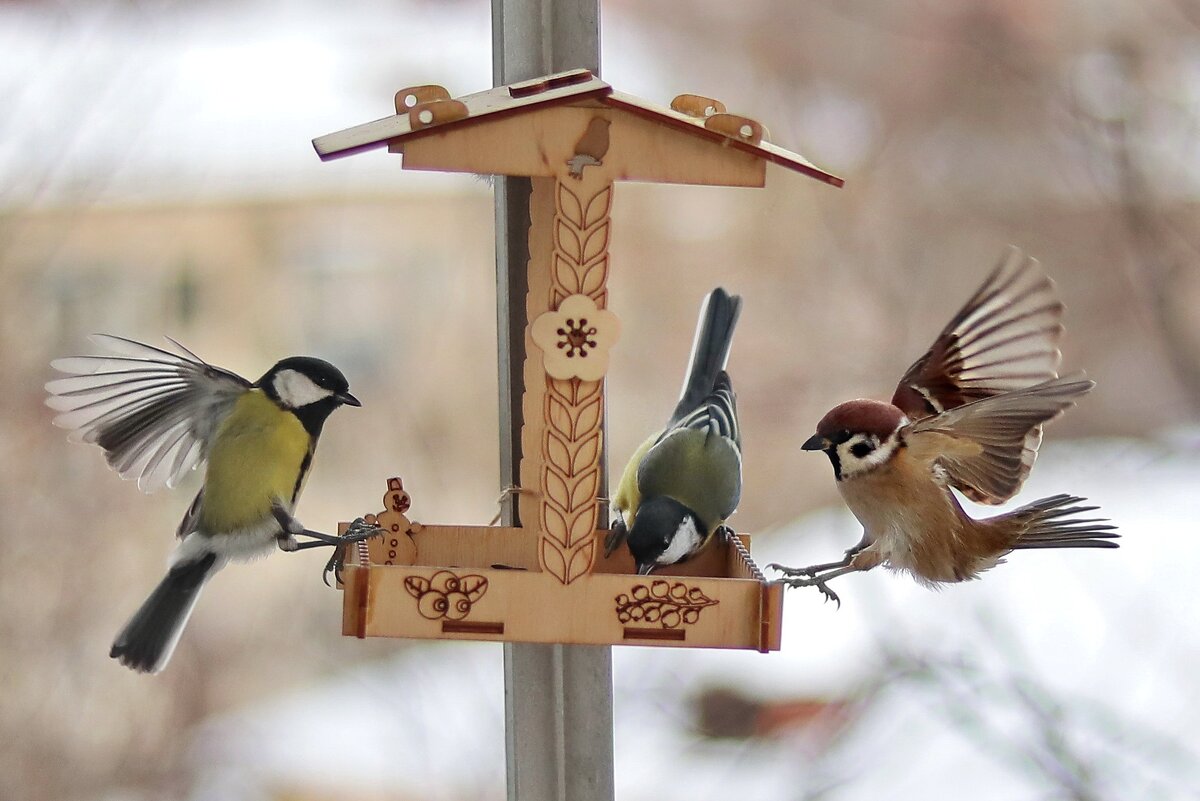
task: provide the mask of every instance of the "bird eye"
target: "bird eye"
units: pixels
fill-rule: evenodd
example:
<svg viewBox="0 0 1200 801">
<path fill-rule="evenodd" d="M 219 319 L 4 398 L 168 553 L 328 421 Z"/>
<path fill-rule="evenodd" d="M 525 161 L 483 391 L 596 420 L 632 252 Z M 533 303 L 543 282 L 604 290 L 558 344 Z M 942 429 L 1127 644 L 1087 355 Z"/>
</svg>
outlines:
<svg viewBox="0 0 1200 801">
<path fill-rule="evenodd" d="M 850 449 L 852 454 L 857 458 L 864 458 L 876 448 L 870 441 L 861 441 L 854 444 Z"/>
</svg>

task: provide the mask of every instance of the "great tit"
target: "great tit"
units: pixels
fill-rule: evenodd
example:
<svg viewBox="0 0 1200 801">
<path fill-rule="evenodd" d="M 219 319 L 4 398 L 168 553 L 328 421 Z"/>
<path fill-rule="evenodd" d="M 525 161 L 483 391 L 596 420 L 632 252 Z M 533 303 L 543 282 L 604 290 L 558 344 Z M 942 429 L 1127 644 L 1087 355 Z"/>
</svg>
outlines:
<svg viewBox="0 0 1200 801">
<path fill-rule="evenodd" d="M 702 549 L 738 506 L 741 492 L 741 456 L 736 401 L 729 376 L 724 372 L 742 300 L 718 287 L 708 294 L 702 307 L 681 396 L 664 430 L 652 434 L 635 452 L 626 465 L 612 501 L 613 526 L 604 544 L 609 555 L 626 540 L 639 574 L 645 575 L 657 568 L 684 561 Z"/>
<path fill-rule="evenodd" d="M 277 362 L 254 384 L 232 372 L 208 364 L 172 339 L 180 354 L 119 337 L 99 335 L 91 339 L 112 355 L 62 358 L 51 363 L 55 369 L 71 376 L 47 382 L 47 405 L 59 412 L 54 424 L 72 430 L 71 439 L 96 444 L 105 451 L 107 461 L 123 478 L 135 479 L 144 492 L 175 485 L 191 469 L 206 464 L 204 483 L 177 528 L 178 541 L 166 576 L 118 634 L 109 655 L 138 672 L 158 672 L 167 664 L 204 583 L 231 560 L 246 560 L 265 555 L 276 547 L 289 552 L 323 544 L 342 544 L 341 539 L 307 530 L 291 516 L 310 468 L 318 438 L 328 415 L 342 405 L 360 406 L 343 374 L 330 363 L 311 357 L 290 357 Z M 296 536 L 312 538 L 301 545 Z"/>
</svg>

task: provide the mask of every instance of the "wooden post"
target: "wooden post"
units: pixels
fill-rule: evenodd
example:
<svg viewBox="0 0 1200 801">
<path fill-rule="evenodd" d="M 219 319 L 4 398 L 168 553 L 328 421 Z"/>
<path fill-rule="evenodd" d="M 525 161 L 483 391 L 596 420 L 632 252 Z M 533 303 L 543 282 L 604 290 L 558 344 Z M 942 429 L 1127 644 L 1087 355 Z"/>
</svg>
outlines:
<svg viewBox="0 0 1200 801">
<path fill-rule="evenodd" d="M 611 647 L 604 646 L 504 644 L 507 780 L 508 801 L 610 801 L 614 798 Z M 495 189 L 496 214 L 501 486 L 520 486 L 522 410 L 525 333 L 529 322 L 526 308 L 532 181 L 527 178 L 497 177 Z M 599 0 L 492 0 L 493 82 L 498 86 L 582 66 L 599 75 Z M 518 497 L 510 496 L 503 505 L 502 523 L 519 526 Z M 605 494 L 606 460 L 601 457 L 598 493 Z"/>
</svg>

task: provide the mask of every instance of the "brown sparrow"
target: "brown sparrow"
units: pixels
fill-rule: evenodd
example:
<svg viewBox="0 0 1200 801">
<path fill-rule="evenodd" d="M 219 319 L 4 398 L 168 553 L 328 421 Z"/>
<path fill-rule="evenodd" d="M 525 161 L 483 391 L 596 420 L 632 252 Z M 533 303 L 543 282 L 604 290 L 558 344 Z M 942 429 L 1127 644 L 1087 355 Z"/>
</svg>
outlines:
<svg viewBox="0 0 1200 801">
<path fill-rule="evenodd" d="M 791 587 L 816 586 L 828 599 L 839 600 L 826 584 L 835 577 L 885 564 L 930 586 L 973 579 L 1017 548 L 1117 547 L 1115 527 L 1100 519 L 1077 517 L 1098 507 L 1078 505 L 1085 499 L 1061 493 L 998 516 L 977 521 L 966 514 L 950 488 L 981 504 L 999 504 L 1015 496 L 1036 460 L 1043 425 L 1061 414 L 1095 386 L 1080 374 L 1057 377 L 1063 307 L 1037 262 L 1012 249 L 935 340 L 931 348 L 906 371 L 889 403 L 863 399 L 841 403 L 824 416 L 802 449 L 823 451 L 829 456 L 842 498 L 864 528 L 863 538 L 838 561 L 796 569 L 770 565 L 788 577 L 782 580 Z"/>
</svg>

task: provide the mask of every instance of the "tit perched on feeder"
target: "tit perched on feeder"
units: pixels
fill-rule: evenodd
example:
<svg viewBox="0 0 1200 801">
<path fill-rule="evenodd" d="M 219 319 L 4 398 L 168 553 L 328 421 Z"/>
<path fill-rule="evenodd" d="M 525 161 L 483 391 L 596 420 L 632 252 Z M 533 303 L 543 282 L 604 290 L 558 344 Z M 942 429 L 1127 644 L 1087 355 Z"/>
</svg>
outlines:
<svg viewBox="0 0 1200 801">
<path fill-rule="evenodd" d="M 837 576 L 886 564 L 930 586 L 976 578 L 1013 550 L 1039 548 L 1117 547 L 1115 527 L 1100 519 L 1078 517 L 1098 507 L 1078 505 L 1085 499 L 1062 493 L 992 518 L 976 520 L 966 514 L 950 488 L 979 503 L 1000 504 L 1016 495 L 1034 464 L 1044 424 L 1060 415 L 1095 385 L 1080 374 L 1058 378 L 1062 305 L 1037 262 L 1013 249 L 902 378 L 890 403 L 859 399 L 840 404 L 825 415 L 802 449 L 824 451 L 830 459 L 841 496 L 864 528 L 863 538 L 839 561 L 797 569 L 771 565 L 785 574 L 789 586 L 816 586 L 828 599 L 839 600 L 825 583 Z"/>
<path fill-rule="evenodd" d="M 605 542 L 607 555 L 626 540 L 640 575 L 649 574 L 654 569 L 684 561 L 702 549 L 738 506 L 741 492 L 741 452 L 735 397 L 729 376 L 724 372 L 742 300 L 717 287 L 705 298 L 680 399 L 665 429 L 650 436 L 636 451 L 626 465 L 612 503 L 613 527 Z"/>
<path fill-rule="evenodd" d="M 168 573 L 116 637 L 109 655 L 139 672 L 159 672 L 167 663 L 205 582 L 230 561 L 255 558 L 278 548 L 288 551 L 367 538 L 380 532 L 360 524 L 343 539 L 307 530 L 292 516 L 326 418 L 341 405 L 360 406 L 343 374 L 330 363 L 307 356 L 281 359 L 254 384 L 227 370 L 207 364 L 174 341 L 182 355 L 119 337 L 100 335 L 92 339 L 113 355 L 63 358 L 52 362 L 54 369 L 72 376 L 48 382 L 48 405 L 59 412 L 54 424 L 72 430 L 72 438 L 101 446 L 110 465 L 124 478 L 136 478 L 143 492 L 174 485 L 192 468 L 207 463 L 204 483 L 176 531 L 180 541 L 172 556 Z M 311 541 L 300 544 L 295 537 L 308 536 Z"/>
</svg>

